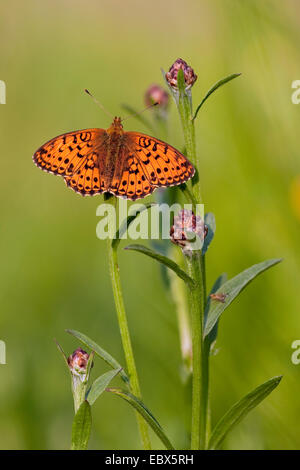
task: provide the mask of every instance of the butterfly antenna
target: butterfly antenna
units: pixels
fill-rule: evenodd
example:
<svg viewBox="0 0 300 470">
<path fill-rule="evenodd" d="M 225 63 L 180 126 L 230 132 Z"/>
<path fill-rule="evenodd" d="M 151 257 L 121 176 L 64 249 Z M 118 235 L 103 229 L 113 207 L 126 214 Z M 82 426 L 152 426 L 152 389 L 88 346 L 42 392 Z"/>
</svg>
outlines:
<svg viewBox="0 0 300 470">
<path fill-rule="evenodd" d="M 108 111 L 107 111 L 101 103 L 86 89 L 85 90 L 85 91 L 93 100 L 107 115 L 113 118 L 114 116 Z"/>
<path fill-rule="evenodd" d="M 147 110 L 151 108 L 160 104 L 160 102 L 156 102 L 152 104 L 147 106 L 147 107 L 142 110 L 138 112 L 133 113 L 129 115 L 122 119 L 121 118 L 121 122 L 122 122 L 128 119 L 137 115 L 139 115 L 146 111 Z"/>
</svg>

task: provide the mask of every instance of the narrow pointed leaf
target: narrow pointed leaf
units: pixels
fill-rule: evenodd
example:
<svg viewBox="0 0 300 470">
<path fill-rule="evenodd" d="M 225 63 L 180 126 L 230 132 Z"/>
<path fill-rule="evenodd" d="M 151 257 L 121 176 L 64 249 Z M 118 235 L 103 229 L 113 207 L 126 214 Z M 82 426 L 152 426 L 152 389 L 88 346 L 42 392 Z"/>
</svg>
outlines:
<svg viewBox="0 0 300 470">
<path fill-rule="evenodd" d="M 119 396 L 129 403 L 145 420 L 152 429 L 156 434 L 168 450 L 173 450 L 174 448 L 160 425 L 156 419 L 140 399 L 130 393 L 130 392 L 115 388 L 109 388 L 105 390 Z"/>
<path fill-rule="evenodd" d="M 205 214 L 205 224 L 208 228 L 208 231 L 206 236 L 204 240 L 203 246 L 201 252 L 202 256 L 206 253 L 209 246 L 213 239 L 215 231 L 216 231 L 216 226 L 215 217 L 213 213 L 209 213 Z"/>
<path fill-rule="evenodd" d="M 97 399 L 105 390 L 108 386 L 111 381 L 121 370 L 122 369 L 116 369 L 107 372 L 97 378 L 93 383 L 87 395 L 86 399 L 89 403 L 92 406 Z"/>
<path fill-rule="evenodd" d="M 87 381 L 88 381 L 90 376 L 91 370 L 93 366 L 94 359 L 95 353 L 96 352 L 92 351 L 91 352 L 89 356 L 87 365 L 86 369 L 86 373 Z"/>
<path fill-rule="evenodd" d="M 87 346 L 109 365 L 114 369 L 120 370 L 120 375 L 124 381 L 128 386 L 129 382 L 129 378 L 118 361 L 114 358 L 106 351 L 102 348 L 95 342 L 85 335 L 75 330 L 67 329 L 66 331 L 70 334 L 75 337 L 80 341 L 86 346 Z"/>
<path fill-rule="evenodd" d="M 84 401 L 79 408 L 74 418 L 72 426 L 72 437 L 71 450 L 86 450 L 88 445 L 89 437 L 90 437 L 92 420 L 91 413 L 91 408 L 88 402 Z"/>
<path fill-rule="evenodd" d="M 179 266 L 179 265 L 169 258 L 149 248 L 142 245 L 137 244 L 133 244 L 125 247 L 124 249 L 129 250 L 136 251 L 144 254 L 150 257 L 163 264 L 167 267 L 174 271 L 177 275 L 189 285 L 194 287 L 194 282 L 192 278 L 183 270 Z"/>
<path fill-rule="evenodd" d="M 220 448 L 225 437 L 252 409 L 258 405 L 277 387 L 281 380 L 282 376 L 277 376 L 262 384 L 244 397 L 239 401 L 223 416 L 214 429 L 210 438 L 208 448 L 212 450 Z"/>
<path fill-rule="evenodd" d="M 207 317 L 210 307 L 211 301 L 210 294 L 212 294 L 216 292 L 227 280 L 227 275 L 228 274 L 224 273 L 218 277 L 213 286 L 210 292 L 205 309 L 204 318 L 204 322 L 206 321 Z M 206 342 L 207 340 L 210 345 L 216 340 L 218 331 L 218 321 L 217 321 L 213 328 L 207 336 L 206 335 L 205 340 Z"/>
<path fill-rule="evenodd" d="M 63 349 L 56 339 L 54 339 L 54 341 L 58 349 L 62 355 L 63 358 L 69 370 L 70 370 L 68 364 L 68 360 L 66 355 Z"/>
<path fill-rule="evenodd" d="M 184 73 L 182 69 L 179 69 L 177 75 L 177 86 L 180 93 L 185 94 L 186 86 L 185 80 Z"/>
<path fill-rule="evenodd" d="M 241 73 L 234 73 L 220 80 L 215 84 L 210 89 L 202 100 L 197 108 L 193 118 L 193 120 L 195 120 L 198 114 L 198 113 L 202 106 L 212 93 L 216 91 L 218 88 L 232 80 L 237 77 L 241 75 Z"/>
<path fill-rule="evenodd" d="M 245 270 L 222 285 L 214 294 L 225 294 L 226 296 L 224 302 L 213 300 L 211 301 L 209 310 L 208 312 L 204 330 L 204 336 L 207 336 L 216 324 L 220 316 L 223 312 L 239 294 L 254 278 L 272 266 L 275 265 L 281 261 L 281 259 L 271 259 L 255 265 Z"/>
<path fill-rule="evenodd" d="M 140 215 L 140 213 L 156 205 L 155 203 L 149 203 L 139 209 L 140 210 L 133 214 L 129 214 L 127 218 L 123 221 L 120 227 L 117 231 L 113 240 L 112 241 L 112 246 L 113 248 L 117 248 L 123 236 L 126 232 L 131 223 Z"/>
</svg>

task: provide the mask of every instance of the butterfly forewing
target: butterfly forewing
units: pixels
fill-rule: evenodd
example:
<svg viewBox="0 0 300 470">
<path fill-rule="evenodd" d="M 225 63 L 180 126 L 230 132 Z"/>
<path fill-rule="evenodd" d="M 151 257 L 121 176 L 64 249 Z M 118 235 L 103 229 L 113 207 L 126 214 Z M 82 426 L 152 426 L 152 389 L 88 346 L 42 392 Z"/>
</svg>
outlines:
<svg viewBox="0 0 300 470">
<path fill-rule="evenodd" d="M 99 151 L 102 144 L 102 137 L 105 131 L 101 129 L 87 129 L 63 134 L 50 140 L 36 151 L 33 158 L 38 167 L 46 171 L 63 176 L 71 176 L 94 151 Z"/>
<path fill-rule="evenodd" d="M 195 171 L 193 166 L 186 157 L 173 147 L 162 141 L 146 135 L 133 132 L 128 132 L 127 134 L 130 140 L 130 148 L 131 148 L 150 184 L 154 187 L 161 187 L 177 185 L 186 181 L 192 177 Z"/>
</svg>

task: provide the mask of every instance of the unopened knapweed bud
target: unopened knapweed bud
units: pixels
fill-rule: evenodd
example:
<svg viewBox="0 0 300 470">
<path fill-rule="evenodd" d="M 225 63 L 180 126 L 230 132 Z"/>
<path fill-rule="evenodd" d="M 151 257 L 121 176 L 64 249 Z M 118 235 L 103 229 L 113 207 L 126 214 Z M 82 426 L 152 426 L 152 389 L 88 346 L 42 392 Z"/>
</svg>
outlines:
<svg viewBox="0 0 300 470">
<path fill-rule="evenodd" d="M 197 76 L 194 71 L 183 59 L 180 58 L 175 61 L 166 74 L 165 77 L 169 85 L 174 89 L 178 89 L 177 78 L 178 72 L 181 68 L 182 69 L 184 74 L 184 80 L 186 85 L 186 89 L 190 89 L 197 79 Z"/>
<path fill-rule="evenodd" d="M 93 357 L 81 348 L 77 348 L 67 359 L 68 365 L 71 372 L 72 384 L 72 389 L 74 404 L 75 413 L 77 412 L 82 403 L 85 399 L 91 366 Z"/>
<path fill-rule="evenodd" d="M 163 108 L 167 108 L 169 103 L 169 95 L 161 86 L 156 84 L 152 84 L 146 91 L 144 98 L 144 99 L 146 106 L 150 106 L 156 103 L 159 103 L 160 107 Z"/>
<path fill-rule="evenodd" d="M 171 228 L 170 233 L 171 241 L 182 249 L 183 253 L 187 255 L 191 254 L 192 251 L 201 249 L 203 244 L 204 239 L 207 234 L 207 228 L 203 220 L 200 216 L 196 216 L 191 210 L 183 209 L 179 211 L 178 215 L 174 217 L 174 224 Z M 196 241 L 191 240 L 191 234 L 195 234 L 196 238 Z"/>
<path fill-rule="evenodd" d="M 72 374 L 78 375 L 82 375 L 86 374 L 89 357 L 89 354 L 82 349 L 81 348 L 77 348 L 73 353 L 73 354 L 68 357 L 68 364 Z"/>
</svg>

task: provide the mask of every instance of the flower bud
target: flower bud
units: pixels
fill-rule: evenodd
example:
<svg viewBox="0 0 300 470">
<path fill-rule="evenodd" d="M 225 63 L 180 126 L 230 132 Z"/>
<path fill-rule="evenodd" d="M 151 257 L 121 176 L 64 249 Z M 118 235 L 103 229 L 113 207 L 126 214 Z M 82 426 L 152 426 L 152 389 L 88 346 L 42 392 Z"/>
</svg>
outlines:
<svg viewBox="0 0 300 470">
<path fill-rule="evenodd" d="M 180 59 L 180 58 L 175 61 L 166 74 L 165 77 L 167 81 L 171 88 L 178 89 L 177 78 L 178 72 L 181 68 L 183 70 L 185 83 L 186 85 L 186 89 L 190 89 L 197 79 L 197 75 L 195 74 L 193 69 L 182 59 Z"/>
<path fill-rule="evenodd" d="M 72 392 L 73 396 L 75 413 L 76 413 L 85 399 L 86 395 L 89 376 L 92 365 L 91 361 L 92 359 L 91 355 L 90 355 L 81 348 L 78 348 L 68 357 L 67 361 L 71 374 Z"/>
<path fill-rule="evenodd" d="M 200 216 L 196 216 L 191 210 L 183 209 L 179 211 L 178 215 L 174 217 L 174 224 L 171 228 L 170 233 L 171 241 L 182 249 L 183 253 L 187 255 L 191 254 L 191 250 L 202 249 L 203 242 L 208 230 L 203 220 Z M 191 238 L 187 233 L 193 233 L 198 239 L 198 243 L 191 240 Z"/>
<path fill-rule="evenodd" d="M 152 84 L 147 89 L 145 94 L 144 99 L 146 106 L 150 106 L 156 103 L 159 103 L 160 107 L 163 108 L 167 108 L 169 103 L 169 95 L 160 85 Z"/>
<path fill-rule="evenodd" d="M 77 348 L 73 353 L 73 354 L 68 357 L 68 364 L 72 374 L 79 375 L 84 375 L 87 371 L 87 367 L 89 358 L 89 354 L 80 348 Z"/>
</svg>

